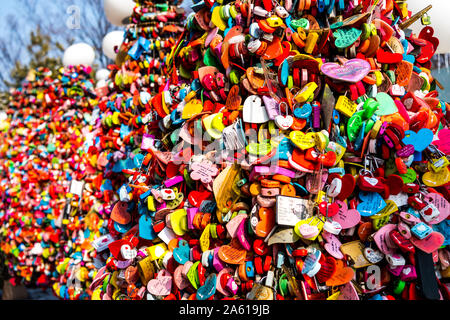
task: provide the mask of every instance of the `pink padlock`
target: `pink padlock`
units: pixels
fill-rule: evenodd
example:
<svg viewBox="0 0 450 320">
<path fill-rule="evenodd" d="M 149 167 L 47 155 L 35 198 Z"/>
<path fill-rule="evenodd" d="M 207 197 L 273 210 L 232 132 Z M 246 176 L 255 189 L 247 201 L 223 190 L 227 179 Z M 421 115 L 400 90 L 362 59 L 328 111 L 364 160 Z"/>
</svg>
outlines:
<svg viewBox="0 0 450 320">
<path fill-rule="evenodd" d="M 400 218 L 406 223 L 410 225 L 414 225 L 421 222 L 422 221 L 418 218 L 407 212 L 400 212 Z"/>
<path fill-rule="evenodd" d="M 410 239 L 411 237 L 411 232 L 410 228 L 405 222 L 401 221 L 400 223 L 399 221 L 398 227 L 397 225 L 398 230 L 406 239 Z"/>
<path fill-rule="evenodd" d="M 237 230 L 236 234 L 239 241 L 242 246 L 245 250 L 250 251 L 251 247 L 251 245 L 248 239 L 247 238 L 245 230 L 245 225 L 246 219 L 244 219 L 240 224 Z"/>
</svg>

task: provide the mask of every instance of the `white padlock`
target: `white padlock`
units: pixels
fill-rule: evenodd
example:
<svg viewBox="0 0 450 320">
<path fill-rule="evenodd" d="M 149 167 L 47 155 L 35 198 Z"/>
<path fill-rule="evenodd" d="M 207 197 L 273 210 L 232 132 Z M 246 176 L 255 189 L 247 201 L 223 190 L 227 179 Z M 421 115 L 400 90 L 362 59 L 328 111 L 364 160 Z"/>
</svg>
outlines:
<svg viewBox="0 0 450 320">
<path fill-rule="evenodd" d="M 396 267 L 405 265 L 406 261 L 405 261 L 404 257 L 399 254 L 387 254 L 386 257 L 386 259 L 391 266 L 392 267 Z"/>
<path fill-rule="evenodd" d="M 162 189 L 161 191 L 161 195 L 163 200 L 174 200 L 176 198 L 176 194 L 175 194 L 174 190 L 170 189 Z"/>
<path fill-rule="evenodd" d="M 289 14 L 286 9 L 282 6 L 278 6 L 275 8 L 275 12 L 280 18 L 284 18 L 283 19 L 288 17 L 289 15 Z"/>
<path fill-rule="evenodd" d="M 342 180 L 338 178 L 334 178 L 331 182 L 329 187 L 327 191 L 327 195 L 332 198 L 334 198 L 339 195 L 342 189 Z"/>
</svg>

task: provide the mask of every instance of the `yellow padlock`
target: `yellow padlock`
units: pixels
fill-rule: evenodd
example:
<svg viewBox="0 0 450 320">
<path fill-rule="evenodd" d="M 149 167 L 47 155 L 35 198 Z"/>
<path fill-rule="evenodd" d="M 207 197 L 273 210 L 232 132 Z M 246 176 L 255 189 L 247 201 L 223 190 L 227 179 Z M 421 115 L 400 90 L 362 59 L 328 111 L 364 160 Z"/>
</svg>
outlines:
<svg viewBox="0 0 450 320">
<path fill-rule="evenodd" d="M 274 28 L 276 27 L 285 26 L 285 25 L 280 17 L 276 16 L 272 16 L 266 19 L 267 23 L 269 26 Z"/>
<path fill-rule="evenodd" d="M 156 211 L 155 202 L 154 197 L 152 196 L 148 196 L 147 199 L 147 204 L 148 210 L 152 212 Z"/>
<path fill-rule="evenodd" d="M 166 243 L 160 243 L 158 244 L 147 248 L 147 252 L 149 253 L 149 256 L 152 262 L 158 259 L 163 257 L 166 254 L 167 250 L 167 246 L 164 244 Z"/>
</svg>

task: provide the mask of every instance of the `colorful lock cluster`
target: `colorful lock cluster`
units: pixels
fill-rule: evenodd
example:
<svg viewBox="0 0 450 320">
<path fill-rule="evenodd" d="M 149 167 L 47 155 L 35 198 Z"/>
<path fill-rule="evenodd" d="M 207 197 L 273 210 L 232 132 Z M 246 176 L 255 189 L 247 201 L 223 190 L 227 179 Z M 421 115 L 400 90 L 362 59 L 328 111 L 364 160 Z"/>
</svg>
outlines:
<svg viewBox="0 0 450 320">
<path fill-rule="evenodd" d="M 438 46 L 431 27 L 426 25 L 419 35 L 410 34 L 405 28 L 422 14 L 411 16 L 404 2 L 384 1 L 321 1 L 308 0 L 279 2 L 269 1 L 196 1 L 192 7 L 194 12 L 187 17 L 186 27 L 166 59 L 169 78 L 155 95 L 137 102 L 130 108 L 142 117 L 142 124 L 133 122 L 132 134 L 127 136 L 131 119 L 120 114 L 112 126 L 105 112 L 103 131 L 97 137 L 99 142 L 110 128 L 121 129 L 123 144 L 107 146 L 122 153 L 114 162 L 107 164 L 112 172 L 122 173 L 122 179 L 110 179 L 116 193 L 111 198 L 109 233 L 95 242 L 109 259 L 91 284 L 94 299 L 306 299 L 448 299 L 449 255 L 448 244 L 449 186 L 448 152 L 445 141 L 448 136 L 448 104 L 439 100 L 430 60 Z M 107 98 L 111 108 L 118 100 L 114 93 Z M 371 276 L 376 265 L 379 277 Z"/>
<path fill-rule="evenodd" d="M 90 67 L 79 66 L 60 70 L 56 75 L 46 68 L 31 70 L 21 88 L 12 91 L 6 117 L 2 122 L 1 145 L 1 164 L 2 172 L 1 189 L 2 199 L 0 218 L 1 249 L 5 255 L 11 282 L 47 288 L 57 283 L 62 285 L 55 294 L 64 298 L 90 298 L 85 292 L 96 271 L 92 261 L 92 255 L 86 250 L 96 235 L 88 227 L 86 216 L 92 204 L 90 191 L 72 193 L 89 175 L 84 165 L 86 152 L 84 148 L 85 138 L 91 130 L 91 118 L 92 112 L 97 103 Z M 74 279 L 71 291 L 65 285 L 69 278 Z M 64 261 L 66 266 L 70 262 L 72 266 L 70 270 L 60 265 Z"/>
<path fill-rule="evenodd" d="M 407 1 L 382 0 L 196 1 L 182 27 L 183 11 L 171 4 L 144 1 L 136 6 L 109 77 L 104 86 L 95 89 L 96 98 L 86 131 L 79 129 L 83 137 L 83 153 L 74 145 L 73 178 L 86 184 L 79 197 L 84 219 L 70 239 L 77 249 L 61 254 L 53 287 L 61 298 L 108 300 L 416 300 L 450 300 L 450 274 L 450 187 L 450 105 L 439 99 L 438 83 L 431 74 L 431 61 L 440 44 L 426 18 L 421 33 L 414 34 L 407 28 L 426 14 L 428 7 L 418 13 L 408 12 Z M 13 199 L 18 186 L 13 176 L 5 180 L 5 195 Z M 55 192 L 62 199 L 70 190 Z M 83 285 L 73 286 L 73 278 Z M 7 160 L 4 167 L 15 165 Z"/>
</svg>

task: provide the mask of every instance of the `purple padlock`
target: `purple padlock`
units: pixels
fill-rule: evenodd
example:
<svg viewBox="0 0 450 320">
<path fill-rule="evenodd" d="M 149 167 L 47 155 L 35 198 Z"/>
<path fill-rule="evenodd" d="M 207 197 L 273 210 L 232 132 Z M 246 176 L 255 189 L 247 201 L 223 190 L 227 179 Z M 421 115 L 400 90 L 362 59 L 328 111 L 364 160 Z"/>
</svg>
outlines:
<svg viewBox="0 0 450 320">
<path fill-rule="evenodd" d="M 225 268 L 225 263 L 218 257 L 218 253 L 219 249 L 217 246 L 214 250 L 213 257 L 213 266 L 216 270 L 218 272 Z"/>
<path fill-rule="evenodd" d="M 277 101 L 271 97 L 269 96 L 263 96 L 262 98 L 264 102 L 265 107 L 270 120 L 274 120 L 276 116 L 280 115 L 279 109 L 279 105 Z"/>
<path fill-rule="evenodd" d="M 383 122 L 383 124 L 381 126 L 378 134 L 381 135 L 383 135 L 385 131 L 389 124 L 388 122 Z"/>
<path fill-rule="evenodd" d="M 319 105 L 315 104 L 313 104 L 312 107 L 312 127 L 317 130 L 318 129 L 320 128 L 320 109 L 321 109 Z"/>
<path fill-rule="evenodd" d="M 412 281 L 418 278 L 417 277 L 417 276 L 415 267 L 412 265 L 405 265 L 402 270 L 401 274 L 400 275 L 400 279 L 403 281 Z"/>
<path fill-rule="evenodd" d="M 179 175 L 178 175 L 164 181 L 164 185 L 168 188 L 169 188 L 183 181 L 185 181 L 184 180 L 183 176 Z"/>
<path fill-rule="evenodd" d="M 226 287 L 226 289 L 234 295 L 236 295 L 239 287 L 238 286 L 235 281 L 232 277 L 230 277 L 227 282 Z"/>
<path fill-rule="evenodd" d="M 409 144 L 407 145 L 406 145 L 402 148 L 397 151 L 396 154 L 397 156 L 402 158 L 406 158 L 412 155 L 412 153 L 413 155 L 415 150 L 413 145 Z"/>
<path fill-rule="evenodd" d="M 395 276 L 400 276 L 400 274 L 401 274 L 404 267 L 405 266 L 401 266 L 393 267 L 390 265 L 388 267 L 388 271 Z"/>
</svg>

